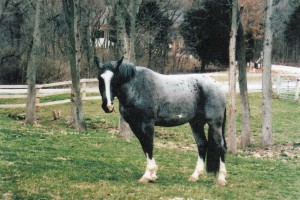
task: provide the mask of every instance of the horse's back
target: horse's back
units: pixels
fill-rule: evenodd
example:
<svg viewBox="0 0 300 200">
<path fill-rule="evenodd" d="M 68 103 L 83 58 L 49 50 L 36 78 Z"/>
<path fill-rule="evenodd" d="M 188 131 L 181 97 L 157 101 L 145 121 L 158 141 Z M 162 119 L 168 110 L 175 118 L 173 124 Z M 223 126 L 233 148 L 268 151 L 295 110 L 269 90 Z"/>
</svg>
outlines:
<svg viewBox="0 0 300 200">
<path fill-rule="evenodd" d="M 144 93 L 150 93 L 155 96 L 155 94 L 159 98 L 163 98 L 167 99 L 171 101 L 175 99 L 187 99 L 197 98 L 200 96 L 202 101 L 205 99 L 206 103 L 213 104 L 213 103 L 225 105 L 225 95 L 221 88 L 221 84 L 214 79 L 204 74 L 187 74 L 169 75 L 165 75 L 157 73 L 147 68 L 141 67 L 137 67 L 137 70 L 140 74 L 142 76 L 140 81 L 142 80 L 148 84 L 152 86 L 148 92 L 148 88 L 144 88 Z"/>
</svg>

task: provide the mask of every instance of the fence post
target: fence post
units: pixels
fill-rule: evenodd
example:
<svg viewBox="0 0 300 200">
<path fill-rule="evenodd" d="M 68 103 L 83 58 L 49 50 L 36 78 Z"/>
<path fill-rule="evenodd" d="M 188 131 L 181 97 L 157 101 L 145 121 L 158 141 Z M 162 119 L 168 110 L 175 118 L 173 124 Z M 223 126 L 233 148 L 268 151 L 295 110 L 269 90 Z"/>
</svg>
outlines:
<svg viewBox="0 0 300 200">
<path fill-rule="evenodd" d="M 295 96 L 295 101 L 299 101 L 299 97 L 300 87 L 300 78 L 299 76 L 296 80 Z"/>
<path fill-rule="evenodd" d="M 276 93 L 278 99 L 279 97 L 280 93 L 280 89 L 281 85 L 280 87 L 281 83 L 281 75 L 279 74 L 277 74 L 276 79 Z"/>
</svg>

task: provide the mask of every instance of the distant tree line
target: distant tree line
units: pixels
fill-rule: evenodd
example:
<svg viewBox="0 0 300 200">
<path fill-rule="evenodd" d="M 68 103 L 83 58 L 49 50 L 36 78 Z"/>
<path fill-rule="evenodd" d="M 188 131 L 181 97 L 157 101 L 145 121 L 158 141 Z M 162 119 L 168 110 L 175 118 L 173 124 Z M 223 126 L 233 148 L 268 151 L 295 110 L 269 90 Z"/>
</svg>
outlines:
<svg viewBox="0 0 300 200">
<path fill-rule="evenodd" d="M 201 60 L 201 71 L 205 71 L 205 66 L 209 63 L 228 66 L 228 50 L 230 34 L 231 5 L 231 1 L 225 0 L 199 0 L 193 2 L 193 5 L 183 14 L 184 18 L 180 28 L 180 32 L 184 39 L 187 50 Z M 299 41 L 299 10 L 300 2 L 296 0 L 278 0 L 273 3 L 274 9 L 272 27 L 274 30 L 274 35 L 273 62 L 287 64 L 291 64 L 295 66 L 300 66 Z M 243 6 L 242 21 L 244 28 L 244 40 L 246 47 L 246 62 L 255 62 L 260 58 L 263 47 L 263 41 L 265 6 L 264 1 L 258 0 L 239 0 L 239 5 Z"/>
<path fill-rule="evenodd" d="M 290 16 L 288 22 L 287 20 L 285 31 L 284 31 L 286 43 L 288 48 L 286 50 L 286 57 L 287 57 L 289 61 L 296 62 L 300 62 L 300 56 L 299 58 L 300 52 L 300 5 L 298 5 Z"/>
<path fill-rule="evenodd" d="M 183 22 L 180 27 L 181 33 L 184 39 L 186 47 L 191 53 L 202 61 L 201 70 L 204 73 L 206 65 L 210 62 L 227 66 L 229 61 L 229 38 L 231 22 L 230 19 L 231 10 L 231 6 L 230 1 L 226 0 L 221 0 L 217 1 L 216 0 L 212 1 L 203 1 L 200 3 L 196 1 L 192 7 L 185 12 Z"/>
<path fill-rule="evenodd" d="M 190 64 L 183 65 L 181 58 L 186 54 L 191 54 L 203 64 L 194 67 L 204 72 L 208 64 L 214 64 L 219 66 L 228 67 L 228 49 L 230 34 L 231 1 L 225 0 L 196 0 L 192 1 L 168 0 L 138 0 L 135 25 L 131 24 L 131 14 L 126 7 L 126 1 L 112 0 L 103 1 L 91 0 L 80 1 L 79 28 L 81 37 L 81 67 L 80 72 L 82 77 L 94 77 L 96 72 L 93 61 L 94 55 L 98 55 L 103 61 L 116 59 L 119 38 L 117 36 L 118 27 L 116 22 L 117 16 L 116 9 L 120 4 L 125 24 L 125 30 L 129 38 L 135 36 L 132 43 L 135 47 L 135 63 L 146 66 L 161 72 L 178 71 L 179 64 L 187 68 Z M 26 73 L 33 42 L 34 20 L 36 5 L 33 1 L 15 0 L 1 0 L 0 5 L 0 37 L 1 41 L 0 56 L 0 84 L 20 84 L 26 82 Z M 67 43 L 67 32 L 68 28 L 64 18 L 62 0 L 46 0 L 41 9 L 41 49 L 43 57 L 38 63 L 36 82 L 41 83 L 70 79 L 69 65 L 67 57 L 69 50 Z M 299 0 L 274 0 L 275 13 L 281 13 L 280 17 L 273 16 L 274 37 L 273 62 L 299 64 Z M 256 61 L 262 52 L 264 4 L 262 0 L 239 0 L 239 5 L 244 5 L 243 19 L 247 61 Z M 95 43 L 97 38 L 104 37 L 103 25 L 107 25 L 107 30 L 109 34 L 109 40 L 113 44 L 111 48 L 98 48 Z M 179 48 L 173 55 L 169 45 L 179 38 L 183 38 L 185 48 Z M 129 32 L 133 26 L 136 34 L 130 36 Z"/>
</svg>

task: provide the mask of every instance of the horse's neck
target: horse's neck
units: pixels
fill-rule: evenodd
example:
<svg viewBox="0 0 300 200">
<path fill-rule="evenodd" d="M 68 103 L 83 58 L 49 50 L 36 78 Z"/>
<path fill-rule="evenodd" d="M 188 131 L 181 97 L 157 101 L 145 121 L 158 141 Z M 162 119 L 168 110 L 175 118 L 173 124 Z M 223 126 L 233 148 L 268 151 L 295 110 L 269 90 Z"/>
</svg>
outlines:
<svg viewBox="0 0 300 200">
<path fill-rule="evenodd" d="M 116 96 L 118 99 L 120 104 L 124 104 L 127 100 L 128 98 L 128 94 L 130 90 L 130 87 L 127 82 L 123 83 L 119 83 L 116 87 Z"/>
</svg>

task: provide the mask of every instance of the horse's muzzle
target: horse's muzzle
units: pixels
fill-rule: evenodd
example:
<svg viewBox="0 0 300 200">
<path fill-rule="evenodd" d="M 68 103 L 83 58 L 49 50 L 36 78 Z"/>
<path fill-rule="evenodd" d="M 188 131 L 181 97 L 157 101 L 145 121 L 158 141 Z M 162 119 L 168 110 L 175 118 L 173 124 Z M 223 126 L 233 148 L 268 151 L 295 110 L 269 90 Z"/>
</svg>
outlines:
<svg viewBox="0 0 300 200">
<path fill-rule="evenodd" d="M 115 106 L 111 105 L 102 104 L 102 109 L 103 109 L 105 113 L 110 113 L 114 111 L 114 107 Z"/>
<path fill-rule="evenodd" d="M 109 113 L 114 111 L 114 106 L 112 105 L 108 105 L 107 108 L 109 112 Z"/>
</svg>

